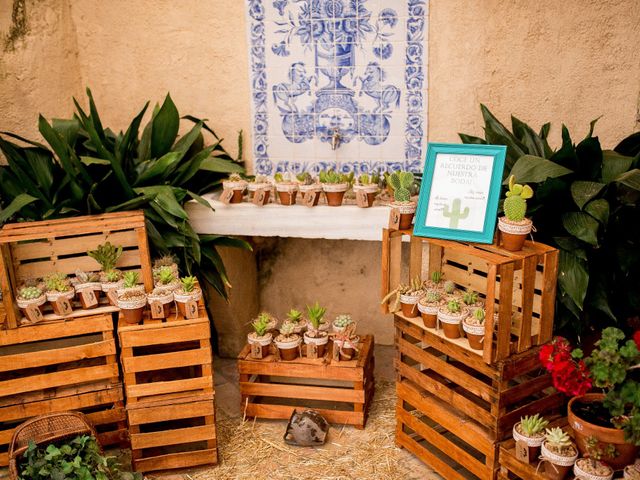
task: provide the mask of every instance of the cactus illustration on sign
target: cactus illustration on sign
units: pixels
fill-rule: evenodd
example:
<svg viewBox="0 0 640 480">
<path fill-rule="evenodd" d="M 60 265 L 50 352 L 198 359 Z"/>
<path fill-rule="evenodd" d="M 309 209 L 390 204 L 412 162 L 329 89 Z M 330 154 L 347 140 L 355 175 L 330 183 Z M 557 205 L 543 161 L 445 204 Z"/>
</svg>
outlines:
<svg viewBox="0 0 640 480">
<path fill-rule="evenodd" d="M 459 228 L 459 220 L 466 219 L 469 215 L 469 207 L 465 207 L 461 212 L 461 198 L 455 198 L 452 203 L 451 208 L 449 208 L 449 205 L 444 205 L 443 216 L 449 219 L 449 228 L 455 229 Z"/>
</svg>

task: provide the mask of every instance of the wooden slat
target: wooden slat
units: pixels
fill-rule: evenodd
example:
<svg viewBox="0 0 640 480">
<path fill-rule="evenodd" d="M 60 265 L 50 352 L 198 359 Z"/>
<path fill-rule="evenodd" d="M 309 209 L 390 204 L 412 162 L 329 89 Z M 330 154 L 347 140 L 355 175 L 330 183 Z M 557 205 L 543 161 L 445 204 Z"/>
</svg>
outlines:
<svg viewBox="0 0 640 480">
<path fill-rule="evenodd" d="M 95 316 L 85 317 L 81 320 L 72 320 L 64 323 L 46 324 L 39 324 L 31 326 L 27 326 L 12 330 L 0 331 L 0 346 L 14 345 L 18 344 L 76 336 L 113 330 L 113 323 L 111 315 L 99 315 Z"/>
<path fill-rule="evenodd" d="M 390 286 L 390 236 L 389 229 L 384 228 L 382 234 L 382 244 L 381 267 L 381 285 L 380 298 L 383 299 L 391 289 Z M 389 308 L 388 303 L 385 303 L 380 306 L 383 314 L 389 313 Z"/>
<path fill-rule="evenodd" d="M 212 381 L 211 377 L 201 377 L 196 378 L 158 382 L 134 385 L 126 385 L 125 388 L 130 401 L 135 401 L 133 397 L 141 397 L 171 393 L 193 391 L 191 390 L 212 389 Z"/>
<path fill-rule="evenodd" d="M 120 333 L 121 346 L 124 348 L 128 347 L 151 346 L 206 339 L 210 338 L 210 329 L 208 321 L 201 321 L 198 323 L 185 325 L 174 323 L 165 323 L 167 329 L 163 331 L 161 335 L 152 335 L 147 331 L 143 330 L 137 331 L 130 331 L 125 335 Z"/>
<path fill-rule="evenodd" d="M 0 244 L 0 287 L 2 291 L 3 304 L 6 306 L 4 310 L 6 327 L 10 329 L 14 329 L 18 327 L 19 310 L 13 299 L 13 290 L 17 287 L 13 272 L 11 255 L 10 254 L 10 249 L 8 245 Z"/>
<path fill-rule="evenodd" d="M 329 364 L 310 367 L 310 365 L 287 362 L 254 362 L 239 360 L 238 365 L 239 372 L 242 374 L 249 374 L 270 375 L 283 377 L 310 378 L 333 380 L 361 381 L 363 378 L 363 373 L 361 369 L 345 368 Z"/>
<path fill-rule="evenodd" d="M 179 469 L 217 463 L 217 449 L 198 450 L 196 451 L 175 453 L 138 459 L 133 459 L 136 471 L 143 472 Z"/>
<path fill-rule="evenodd" d="M 500 360 L 505 358 L 509 355 L 511 328 L 512 302 L 513 292 L 512 288 L 514 267 L 513 263 L 507 263 L 500 266 L 499 272 L 501 284 L 499 304 L 499 311 L 496 356 L 496 360 Z"/>
<path fill-rule="evenodd" d="M 422 268 L 423 240 L 419 237 L 411 236 L 410 243 L 410 256 L 409 273 L 410 279 L 418 277 L 422 277 Z"/>
<path fill-rule="evenodd" d="M 553 332 L 553 326 L 555 306 L 555 300 L 557 284 L 556 280 L 557 278 L 559 256 L 559 252 L 556 250 L 545 255 L 543 263 L 544 267 L 543 290 L 543 298 L 541 312 L 541 317 L 540 336 L 539 341 L 541 345 L 551 340 Z"/>
<path fill-rule="evenodd" d="M 522 318 L 525 319 L 520 326 L 520 331 L 518 337 L 518 351 L 524 351 L 531 347 L 532 342 L 531 335 L 532 326 L 529 320 L 532 316 L 533 311 L 534 287 L 538 260 L 536 256 L 526 257 L 523 263 L 523 274 L 521 295 L 522 303 Z"/>
<path fill-rule="evenodd" d="M 354 403 L 364 403 L 364 391 L 344 388 L 339 388 L 293 385 L 263 383 L 251 382 L 240 382 L 240 390 L 242 395 L 300 399 L 315 400 L 321 400 Z"/>
<path fill-rule="evenodd" d="M 266 419 L 289 419 L 294 409 L 302 409 L 307 408 L 302 404 L 292 406 L 288 405 L 262 404 L 248 403 L 246 410 L 247 417 L 256 417 Z M 340 425 L 348 424 L 349 425 L 364 425 L 365 414 L 362 412 L 347 411 L 330 409 L 314 408 L 314 410 L 321 414 L 330 423 Z"/>
<path fill-rule="evenodd" d="M 147 291 L 151 291 L 154 286 L 153 274 L 152 273 L 150 255 L 148 241 L 145 228 L 140 227 L 136 229 L 137 236 L 138 240 L 139 254 L 141 260 L 142 274 L 142 280 Z"/>
<path fill-rule="evenodd" d="M 203 425 L 201 426 L 190 427 L 146 433 L 131 433 L 131 440 L 132 449 L 140 449 L 166 446 L 197 442 L 216 438 L 215 425 Z"/>
<path fill-rule="evenodd" d="M 129 425 L 139 425 L 158 422 L 208 416 L 214 415 L 214 406 L 213 399 L 209 401 L 183 402 L 177 402 L 173 404 L 144 408 L 136 408 L 128 410 Z"/>
<path fill-rule="evenodd" d="M 406 434 L 402 432 L 396 434 L 396 443 L 400 446 L 405 448 L 412 453 L 427 465 L 435 470 L 443 476 L 447 480 L 468 480 L 469 477 L 460 473 L 449 465 L 438 456 L 428 450 Z"/>
<path fill-rule="evenodd" d="M 206 347 L 197 349 L 147 355 L 132 357 L 122 357 L 122 365 L 124 373 L 132 373 L 182 367 L 197 365 L 211 364 L 212 360 L 212 353 L 210 347 Z"/>
<path fill-rule="evenodd" d="M 516 404 L 527 398 L 539 393 L 552 385 L 550 374 L 545 374 L 526 381 L 525 381 L 502 392 L 501 395 L 503 398 L 505 406 Z"/>
</svg>

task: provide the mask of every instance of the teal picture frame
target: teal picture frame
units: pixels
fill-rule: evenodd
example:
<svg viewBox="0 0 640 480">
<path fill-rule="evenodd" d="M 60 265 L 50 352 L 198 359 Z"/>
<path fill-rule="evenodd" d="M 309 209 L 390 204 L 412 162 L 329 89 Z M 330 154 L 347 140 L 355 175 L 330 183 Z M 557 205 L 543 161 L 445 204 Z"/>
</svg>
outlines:
<svg viewBox="0 0 640 480">
<path fill-rule="evenodd" d="M 428 143 L 426 157 L 414 225 L 414 235 L 418 236 L 488 244 L 493 243 L 507 147 L 497 145 Z"/>
</svg>

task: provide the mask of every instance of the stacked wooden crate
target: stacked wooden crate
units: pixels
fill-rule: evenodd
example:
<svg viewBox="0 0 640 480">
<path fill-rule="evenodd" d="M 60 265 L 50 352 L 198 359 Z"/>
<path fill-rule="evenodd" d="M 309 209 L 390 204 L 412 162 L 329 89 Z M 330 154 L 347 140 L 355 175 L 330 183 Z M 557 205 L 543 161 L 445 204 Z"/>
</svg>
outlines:
<svg viewBox="0 0 640 480">
<path fill-rule="evenodd" d="M 127 403 L 127 410 L 134 468 L 143 472 L 165 470 L 217 463 L 212 354 L 210 342 L 210 324 L 203 302 L 199 301 L 199 318 L 186 319 L 174 310 L 166 320 L 151 319 L 147 311 L 141 324 L 135 325 L 126 324 L 121 317 L 118 326 L 121 349 L 121 359 Z"/>
<path fill-rule="evenodd" d="M 396 441 L 448 479 L 476 478 L 495 479 L 498 473 L 498 442 L 509 436 L 513 425 L 523 415 L 554 410 L 562 405 L 564 398 L 550 389 L 552 379 L 541 369 L 538 359 L 539 346 L 551 340 L 557 266 L 557 251 L 544 245 L 528 242 L 522 252 L 507 252 L 494 245 L 481 245 L 415 237 L 408 231 L 385 231 L 383 238 L 383 294 L 396 287 L 402 278 L 428 277 L 432 271 L 439 271 L 461 289 L 471 288 L 482 296 L 486 305 L 485 338 L 482 351 L 472 349 L 465 338 L 447 339 L 441 330 L 426 328 L 420 318 L 409 318 L 395 312 L 397 389 L 398 396 Z M 410 236 L 408 272 L 403 272 L 402 236 Z M 423 253 L 428 249 L 429 259 L 423 263 Z"/>
</svg>

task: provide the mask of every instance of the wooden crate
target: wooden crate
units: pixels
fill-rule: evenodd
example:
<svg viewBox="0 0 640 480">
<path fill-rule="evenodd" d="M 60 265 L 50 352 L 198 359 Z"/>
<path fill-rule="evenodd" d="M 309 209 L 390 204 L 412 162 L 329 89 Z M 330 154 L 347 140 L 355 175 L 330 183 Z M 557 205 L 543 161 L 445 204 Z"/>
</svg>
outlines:
<svg viewBox="0 0 640 480">
<path fill-rule="evenodd" d="M 202 394 L 213 394 L 214 390 L 212 360 L 212 351 L 210 341 L 210 323 L 203 302 L 199 301 L 199 318 L 187 319 L 176 313 L 175 307 L 167 320 L 152 320 L 147 310 L 140 325 L 129 325 L 120 317 L 118 327 L 121 350 L 121 362 L 128 408 L 135 403 L 155 402 L 187 397 Z"/>
<path fill-rule="evenodd" d="M 310 359 L 304 357 L 291 361 L 276 360 L 273 354 L 258 360 L 250 357 L 250 348 L 247 344 L 239 356 L 238 366 L 240 378 L 241 408 L 247 417 L 274 419 L 289 419 L 294 409 L 313 408 L 325 417 L 329 423 L 353 425 L 361 429 L 365 426 L 369 407 L 375 388 L 373 375 L 374 365 L 374 336 L 368 335 L 362 337 L 357 358 L 349 361 L 332 361 L 332 345 L 324 358 Z"/>
<path fill-rule="evenodd" d="M 0 331 L 0 465 L 7 465 L 7 450 L 13 430 L 23 421 L 35 416 L 58 411 L 77 410 L 84 412 L 96 426 L 104 445 L 126 442 L 126 419 L 116 354 L 113 320 L 110 313 L 83 318 L 29 326 L 18 329 Z"/>
<path fill-rule="evenodd" d="M 174 400 L 132 404 L 126 405 L 130 432 L 133 466 L 136 471 L 145 472 L 177 469 L 217 463 L 217 453 L 214 399 L 212 394 L 204 394 Z"/>
<path fill-rule="evenodd" d="M 144 213 L 139 211 L 90 216 L 85 216 L 49 221 L 6 224 L 0 231 L 0 283 L 6 311 L 6 327 L 10 329 L 27 322 L 16 305 L 15 294 L 19 284 L 24 280 L 43 276 L 56 271 L 71 275 L 78 269 L 92 271 L 99 270 L 99 264 L 85 253 L 106 241 L 123 246 L 123 253 L 116 266 L 124 270 L 138 270 L 148 292 L 153 288 L 153 282 L 145 224 Z M 101 306 L 96 309 L 84 310 L 79 307 L 79 303 L 74 305 L 74 311 L 68 317 L 77 317 L 117 311 L 117 307 L 109 306 L 104 297 Z M 43 321 L 57 320 L 63 318 L 46 309 Z"/>
<path fill-rule="evenodd" d="M 445 279 L 454 281 L 460 289 L 474 289 L 486 302 L 486 332 L 491 332 L 492 341 L 484 341 L 483 350 L 466 349 L 490 364 L 507 358 L 511 355 L 527 351 L 531 347 L 547 343 L 552 337 L 558 261 L 558 250 L 543 244 L 527 241 L 523 250 L 519 252 L 509 252 L 496 245 L 474 244 L 413 236 L 410 231 L 391 231 L 384 229 L 383 235 L 382 278 L 382 292 L 383 297 L 402 280 L 406 281 L 419 275 L 424 279 L 430 278 L 432 271 L 442 271 Z M 402 237 L 409 238 L 408 271 L 403 271 Z M 461 350 L 468 346 L 468 342 L 463 339 L 451 342 L 453 348 Z M 494 313 L 497 313 L 497 326 L 494 321 Z M 388 312 L 388 305 L 384 305 L 383 310 Z M 428 249 L 428 260 L 424 254 Z"/>
</svg>

